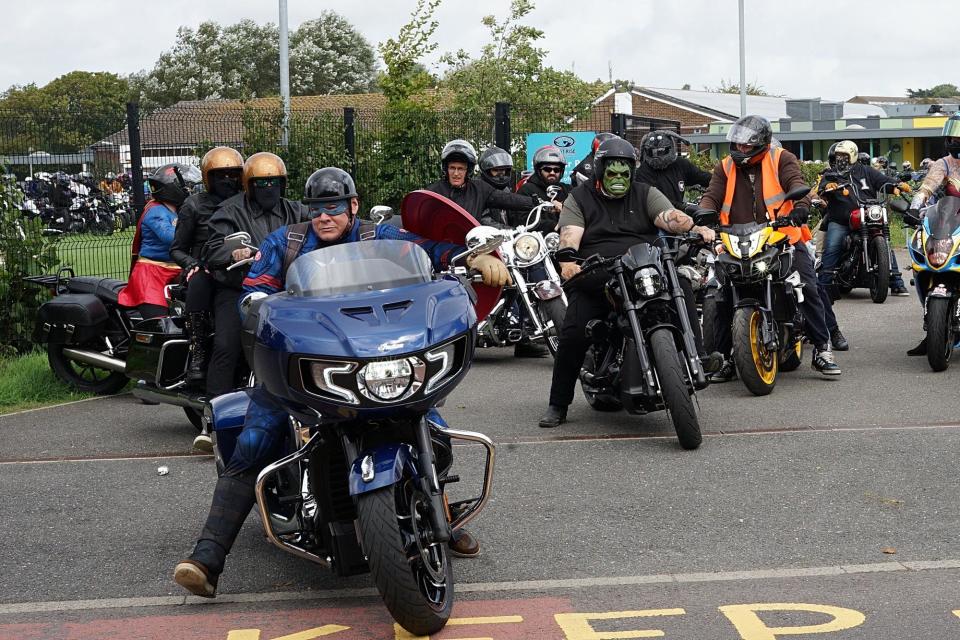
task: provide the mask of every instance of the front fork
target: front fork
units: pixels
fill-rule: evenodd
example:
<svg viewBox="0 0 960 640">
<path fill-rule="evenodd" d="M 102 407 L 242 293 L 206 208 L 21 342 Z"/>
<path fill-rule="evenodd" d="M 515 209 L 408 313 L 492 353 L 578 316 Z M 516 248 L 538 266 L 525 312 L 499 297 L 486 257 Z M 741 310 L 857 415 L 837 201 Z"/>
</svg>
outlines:
<svg viewBox="0 0 960 640">
<path fill-rule="evenodd" d="M 451 536 L 451 528 L 447 519 L 443 499 L 443 491 L 438 478 L 432 442 L 430 436 L 430 428 L 427 418 L 423 416 L 414 427 L 418 450 L 416 462 L 419 475 L 420 490 L 428 499 L 430 506 L 430 517 L 434 541 L 441 543 L 447 542 Z"/>
<path fill-rule="evenodd" d="M 637 306 L 627 296 L 628 289 L 622 266 L 618 263 L 615 269 L 615 274 L 623 296 L 623 307 L 631 327 L 638 359 L 649 394 L 655 397 L 658 393 L 658 386 L 652 368 L 652 364 L 648 356 L 643 333 L 637 315 Z"/>
</svg>

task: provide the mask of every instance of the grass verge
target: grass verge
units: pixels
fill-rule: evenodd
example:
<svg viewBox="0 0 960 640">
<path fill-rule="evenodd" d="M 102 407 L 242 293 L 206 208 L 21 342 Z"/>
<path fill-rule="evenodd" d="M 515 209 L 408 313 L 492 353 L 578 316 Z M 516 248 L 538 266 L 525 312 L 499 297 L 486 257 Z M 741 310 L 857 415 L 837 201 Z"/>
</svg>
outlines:
<svg viewBox="0 0 960 640">
<path fill-rule="evenodd" d="M 0 360 L 0 414 L 8 413 L 92 397 L 90 393 L 80 393 L 73 391 L 55 377 L 48 364 L 46 352 L 35 352 L 26 355 Z"/>
</svg>

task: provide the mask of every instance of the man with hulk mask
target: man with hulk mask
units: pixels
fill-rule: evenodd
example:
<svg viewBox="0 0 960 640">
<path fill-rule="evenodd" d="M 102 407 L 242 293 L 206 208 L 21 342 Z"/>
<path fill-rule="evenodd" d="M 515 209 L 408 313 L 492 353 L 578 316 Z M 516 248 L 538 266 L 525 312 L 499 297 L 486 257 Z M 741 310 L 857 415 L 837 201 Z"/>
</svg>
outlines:
<svg viewBox="0 0 960 640">
<path fill-rule="evenodd" d="M 601 143 L 595 154 L 592 180 L 573 189 L 564 203 L 560 218 L 560 248 L 556 255 L 564 279 L 570 279 L 580 271 L 579 262 L 595 253 L 607 258 L 622 255 L 630 247 L 639 243 L 653 243 L 660 229 L 673 235 L 693 230 L 709 244 L 716 238 L 713 230 L 695 225 L 692 218 L 673 207 L 669 200 L 657 189 L 634 179 L 636 149 L 626 140 L 615 138 Z M 568 293 L 568 306 L 559 338 L 558 350 L 555 360 L 548 408 L 538 424 L 542 427 L 556 427 L 566 421 L 567 408 L 573 399 L 575 387 L 589 344 L 584 329 L 590 320 L 604 318 L 611 309 L 604 296 L 604 285 L 610 276 L 602 272 L 595 272 L 577 281 Z M 691 325 L 694 329 L 697 348 L 706 371 L 715 371 L 723 361 L 719 354 L 705 355 L 693 293 L 685 279 L 681 278 Z"/>
</svg>

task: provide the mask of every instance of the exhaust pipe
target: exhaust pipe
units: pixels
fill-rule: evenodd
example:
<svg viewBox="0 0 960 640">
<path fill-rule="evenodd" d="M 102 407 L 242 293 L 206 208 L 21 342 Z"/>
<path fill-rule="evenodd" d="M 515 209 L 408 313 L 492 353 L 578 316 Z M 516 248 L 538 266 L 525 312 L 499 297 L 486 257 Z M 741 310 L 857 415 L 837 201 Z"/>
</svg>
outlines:
<svg viewBox="0 0 960 640">
<path fill-rule="evenodd" d="M 164 390 L 152 386 L 148 386 L 142 380 L 137 383 L 132 392 L 135 397 L 149 401 L 192 409 L 202 413 L 206 404 L 203 398 L 181 392 L 177 390 Z"/>
<path fill-rule="evenodd" d="M 61 351 L 65 357 L 87 364 L 115 372 L 125 372 L 125 362 L 121 360 L 96 352 L 85 350 L 65 348 Z"/>
</svg>

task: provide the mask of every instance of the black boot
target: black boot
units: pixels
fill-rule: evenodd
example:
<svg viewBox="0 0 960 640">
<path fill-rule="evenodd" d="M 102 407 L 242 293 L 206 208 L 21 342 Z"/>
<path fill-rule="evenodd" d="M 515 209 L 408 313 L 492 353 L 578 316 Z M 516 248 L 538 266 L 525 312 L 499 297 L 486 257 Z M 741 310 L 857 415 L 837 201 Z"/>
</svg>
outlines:
<svg viewBox="0 0 960 640">
<path fill-rule="evenodd" d="M 925 336 L 920 343 L 915 347 L 907 351 L 907 356 L 923 356 L 927 355 L 927 340 Z"/>
<path fill-rule="evenodd" d="M 209 333 L 209 313 L 205 312 L 190 313 L 187 320 L 190 342 L 190 357 L 186 375 L 187 384 L 202 386 L 206 376 L 207 359 L 206 344 Z"/>
<path fill-rule="evenodd" d="M 186 559 L 177 564 L 174 575 L 174 580 L 193 594 L 202 597 L 215 597 L 218 579 L 223 570 L 226 557 L 255 501 L 254 487 L 252 482 L 245 479 L 231 476 L 223 476 L 217 482 L 209 514 L 193 553 Z"/>
<path fill-rule="evenodd" d="M 839 327 L 835 327 L 830 334 L 830 340 L 833 351 L 845 351 L 849 350 L 849 345 L 848 341 L 842 333 Z"/>
<path fill-rule="evenodd" d="M 555 428 L 566 421 L 567 413 L 567 407 L 554 405 L 549 405 L 547 410 L 539 420 L 539 426 L 543 428 Z"/>
</svg>

